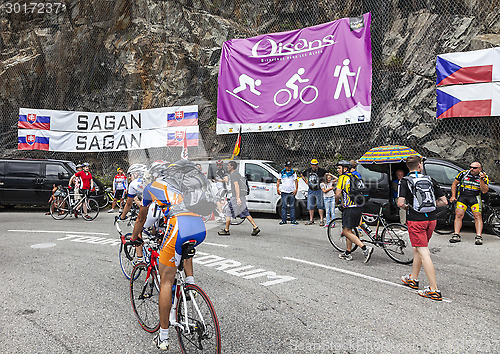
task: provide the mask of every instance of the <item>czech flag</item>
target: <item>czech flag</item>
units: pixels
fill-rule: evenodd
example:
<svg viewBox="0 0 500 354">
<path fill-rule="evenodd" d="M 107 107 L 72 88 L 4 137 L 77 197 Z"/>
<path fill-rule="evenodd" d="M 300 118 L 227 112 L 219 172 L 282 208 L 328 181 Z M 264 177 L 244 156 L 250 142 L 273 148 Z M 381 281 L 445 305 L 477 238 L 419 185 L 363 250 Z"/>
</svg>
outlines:
<svg viewBox="0 0 500 354">
<path fill-rule="evenodd" d="M 464 85 L 455 85 L 437 88 L 437 107 L 436 116 L 439 120 L 441 118 L 458 117 L 473 117 L 496 116 L 500 116 L 500 82 L 491 82 L 487 83 Z"/>
<path fill-rule="evenodd" d="M 168 127 L 183 126 L 191 126 L 198 125 L 198 111 L 189 111 L 179 110 L 172 113 L 167 114 L 167 120 L 168 118 L 167 125 Z"/>
<path fill-rule="evenodd" d="M 33 129 L 46 130 L 50 130 L 50 116 L 42 116 L 32 113 L 26 114 L 19 114 L 18 128 L 23 129 Z"/>
<path fill-rule="evenodd" d="M 18 150 L 42 150 L 49 151 L 49 137 L 36 136 L 35 134 L 27 134 L 18 136 Z"/>
<path fill-rule="evenodd" d="M 437 86 L 441 86 L 461 84 L 478 83 L 483 83 L 495 81 L 500 81 L 500 47 L 482 50 L 466 52 L 461 52 L 439 55 L 436 62 Z"/>
</svg>

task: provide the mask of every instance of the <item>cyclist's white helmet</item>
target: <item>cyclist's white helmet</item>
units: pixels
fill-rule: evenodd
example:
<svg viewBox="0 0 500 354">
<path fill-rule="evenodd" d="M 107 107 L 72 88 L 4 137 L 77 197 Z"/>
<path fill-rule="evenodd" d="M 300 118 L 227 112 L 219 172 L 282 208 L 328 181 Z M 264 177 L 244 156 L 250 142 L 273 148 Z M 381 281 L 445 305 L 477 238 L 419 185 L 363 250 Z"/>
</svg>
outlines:
<svg viewBox="0 0 500 354">
<path fill-rule="evenodd" d="M 136 176 L 136 178 L 140 176 L 143 176 L 147 171 L 147 166 L 143 164 L 134 164 L 130 166 L 127 171 L 127 174 L 135 174 Z"/>
<path fill-rule="evenodd" d="M 169 165 L 171 163 L 161 160 L 155 160 L 151 165 L 147 173 L 147 178 L 152 181 L 161 176 L 165 175 L 165 171 Z"/>
</svg>

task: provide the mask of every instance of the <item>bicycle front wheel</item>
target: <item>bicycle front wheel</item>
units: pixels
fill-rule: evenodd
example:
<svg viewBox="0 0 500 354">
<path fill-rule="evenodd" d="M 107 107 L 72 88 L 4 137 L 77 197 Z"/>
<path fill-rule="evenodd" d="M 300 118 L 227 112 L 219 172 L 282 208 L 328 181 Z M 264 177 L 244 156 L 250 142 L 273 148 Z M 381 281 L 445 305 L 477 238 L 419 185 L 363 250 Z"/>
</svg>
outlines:
<svg viewBox="0 0 500 354">
<path fill-rule="evenodd" d="M 68 214 L 69 216 L 69 209 L 66 205 L 70 202 L 68 200 L 64 200 L 56 199 L 51 202 L 50 209 L 51 216 L 56 220 L 60 220 L 64 219 Z"/>
<path fill-rule="evenodd" d="M 383 231 L 381 237 L 381 244 L 384 250 L 389 257 L 398 263 L 405 264 L 409 264 L 413 262 L 413 251 L 410 240 L 407 226 L 402 224 L 395 223 L 387 225 Z"/>
<path fill-rule="evenodd" d="M 146 331 L 152 333 L 158 330 L 160 326 L 159 312 L 158 308 L 159 298 L 159 282 L 155 271 L 151 272 L 147 279 L 148 267 L 147 263 L 138 263 L 133 269 L 130 278 L 130 297 L 133 310 L 142 328 Z"/>
<path fill-rule="evenodd" d="M 120 243 L 119 256 L 120 266 L 123 274 L 129 281 L 134 265 L 133 261 L 136 256 L 136 248 L 130 244 L 126 244 Z M 130 241 L 132 233 L 128 233 L 123 236 L 127 242 Z"/>
<path fill-rule="evenodd" d="M 346 248 L 347 237 L 343 234 L 342 221 L 342 217 L 337 217 L 330 222 L 328 226 L 327 231 L 328 238 L 330 242 L 333 246 L 336 249 L 340 252 L 345 252 Z M 352 242 L 351 252 L 355 251 L 358 246 Z M 355 234 L 359 237 L 357 229 L 354 229 Z"/>
<path fill-rule="evenodd" d="M 198 286 L 194 284 L 187 284 L 184 289 L 186 293 L 186 301 L 181 297 L 178 302 L 176 312 L 177 322 L 182 323 L 184 326 L 187 319 L 188 324 L 188 328 L 184 330 L 180 327 L 176 327 L 178 337 L 181 349 L 183 353 L 203 352 L 212 353 L 221 353 L 221 339 L 218 321 L 214 308 L 209 298 L 203 290 Z"/>
<path fill-rule="evenodd" d="M 91 221 L 93 220 L 98 216 L 99 212 L 99 207 L 97 201 L 93 199 L 90 198 L 85 201 L 87 210 L 87 217 L 83 219 L 87 221 Z"/>
<path fill-rule="evenodd" d="M 500 236 L 500 212 L 496 210 L 494 210 L 490 216 L 488 218 L 487 223 L 488 225 L 494 233 L 495 234 L 498 236 Z"/>
</svg>

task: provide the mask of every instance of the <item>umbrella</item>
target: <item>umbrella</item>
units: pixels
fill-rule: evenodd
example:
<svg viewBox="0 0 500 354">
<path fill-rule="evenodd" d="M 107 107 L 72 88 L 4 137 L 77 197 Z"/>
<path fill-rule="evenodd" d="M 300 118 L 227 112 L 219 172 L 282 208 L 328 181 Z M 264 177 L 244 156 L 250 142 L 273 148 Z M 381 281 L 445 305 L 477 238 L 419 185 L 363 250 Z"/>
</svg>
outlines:
<svg viewBox="0 0 500 354">
<path fill-rule="evenodd" d="M 396 163 L 403 162 L 407 157 L 412 156 L 422 156 L 414 150 L 410 148 L 404 146 L 398 145 L 390 145 L 388 146 L 382 146 L 376 147 L 371 149 L 362 156 L 358 161 L 359 163 L 364 164 L 369 164 Z"/>
</svg>

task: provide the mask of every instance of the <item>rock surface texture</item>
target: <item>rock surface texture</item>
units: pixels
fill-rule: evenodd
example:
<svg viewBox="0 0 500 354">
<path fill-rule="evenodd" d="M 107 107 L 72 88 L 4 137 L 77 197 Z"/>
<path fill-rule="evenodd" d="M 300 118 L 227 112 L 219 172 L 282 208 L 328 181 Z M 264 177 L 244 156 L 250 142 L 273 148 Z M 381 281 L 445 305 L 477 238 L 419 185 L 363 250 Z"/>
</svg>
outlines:
<svg viewBox="0 0 500 354">
<path fill-rule="evenodd" d="M 5 6 L 0 14 L 0 111 L 1 127 L 0 144 L 4 155 L 16 155 L 17 115 L 19 107 L 90 111 L 118 111 L 165 106 L 195 104 L 199 105 L 200 126 L 204 147 L 209 155 L 230 151 L 235 137 L 215 135 L 218 66 L 223 41 L 300 28 L 348 16 L 355 16 L 372 11 L 373 73 L 373 120 L 369 123 L 319 130 L 255 134 L 244 137 L 243 153 L 254 158 L 266 158 L 282 161 L 293 156 L 301 160 L 314 154 L 325 159 L 333 159 L 337 154 L 355 159 L 371 147 L 388 144 L 408 145 L 427 156 L 444 157 L 463 162 L 479 158 L 490 173 L 500 179 L 500 170 L 493 160 L 499 160 L 500 117 L 494 117 L 436 120 L 435 67 L 436 54 L 474 50 L 500 46 L 500 6 L 497 0 L 429 0 L 407 1 L 357 0 L 341 1 L 269 0 L 265 1 L 217 0 L 62 0 L 66 6 L 58 13 L 7 13 Z"/>
</svg>

